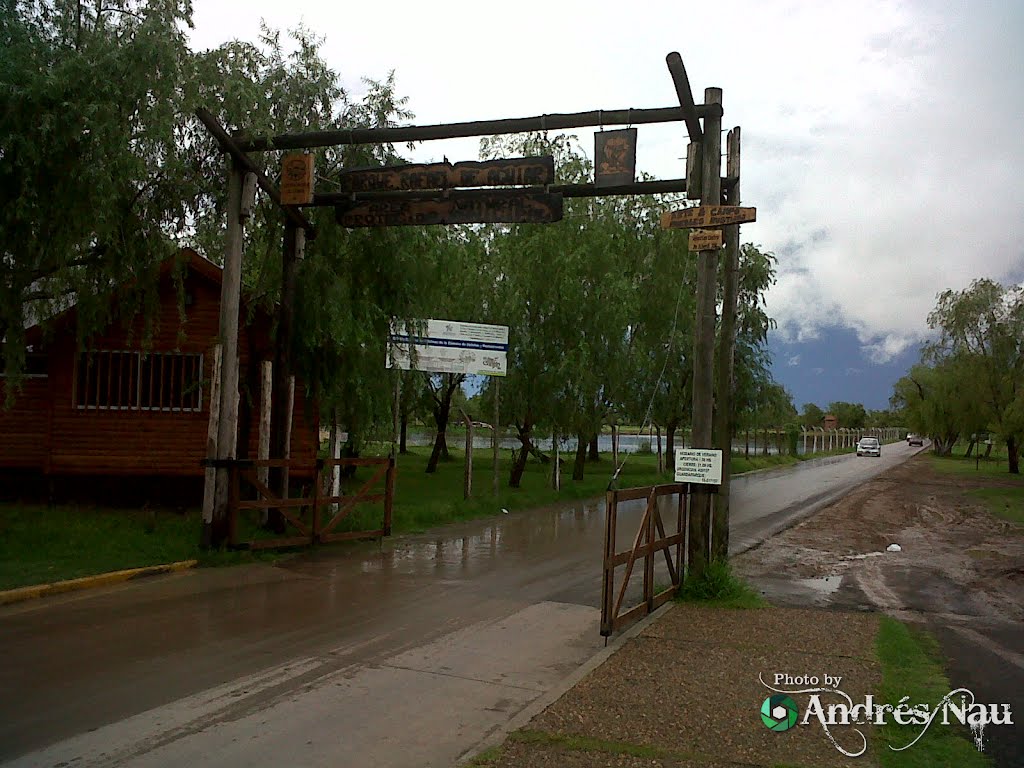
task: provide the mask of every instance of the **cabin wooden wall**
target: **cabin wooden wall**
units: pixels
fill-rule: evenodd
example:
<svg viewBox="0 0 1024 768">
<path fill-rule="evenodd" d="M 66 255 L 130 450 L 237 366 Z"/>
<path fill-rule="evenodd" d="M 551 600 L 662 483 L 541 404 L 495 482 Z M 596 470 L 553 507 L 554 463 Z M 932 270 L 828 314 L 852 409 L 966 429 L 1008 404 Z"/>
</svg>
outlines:
<svg viewBox="0 0 1024 768">
<path fill-rule="evenodd" d="M 77 346 L 73 330 L 57 333 L 48 347 L 50 377 L 27 380 L 13 411 L 0 410 L 0 467 L 29 467 L 57 475 L 81 475 L 200 476 L 203 472 L 200 462 L 205 456 L 209 411 L 209 386 L 203 386 L 200 412 L 123 409 L 82 409 L 75 404 Z M 212 348 L 218 336 L 220 285 L 190 270 L 183 283 L 188 297 L 184 324 L 179 313 L 178 290 L 168 278 L 161 285 L 159 311 L 149 351 L 203 354 L 204 381 L 212 377 Z M 312 408 L 307 406 L 303 385 L 297 385 L 291 456 L 314 458 L 318 447 L 318 421 Z M 117 321 L 90 342 L 95 350 L 142 351 L 143 323 L 138 319 L 129 331 Z M 242 326 L 239 347 L 243 381 L 252 355 L 270 357 L 268 321 L 256 322 L 256 329 Z M 249 421 L 249 457 L 256 458 L 259 413 L 257 389 Z"/>
</svg>

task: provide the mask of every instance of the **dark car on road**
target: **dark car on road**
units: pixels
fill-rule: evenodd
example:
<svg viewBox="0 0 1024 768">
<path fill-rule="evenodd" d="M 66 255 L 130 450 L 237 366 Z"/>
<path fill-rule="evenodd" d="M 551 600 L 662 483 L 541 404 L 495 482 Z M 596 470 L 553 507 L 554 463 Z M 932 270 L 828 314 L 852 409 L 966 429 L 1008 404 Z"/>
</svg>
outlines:
<svg viewBox="0 0 1024 768">
<path fill-rule="evenodd" d="M 920 435 L 913 433 L 908 433 L 907 438 L 907 442 L 909 446 L 923 446 L 923 439 Z"/>
</svg>

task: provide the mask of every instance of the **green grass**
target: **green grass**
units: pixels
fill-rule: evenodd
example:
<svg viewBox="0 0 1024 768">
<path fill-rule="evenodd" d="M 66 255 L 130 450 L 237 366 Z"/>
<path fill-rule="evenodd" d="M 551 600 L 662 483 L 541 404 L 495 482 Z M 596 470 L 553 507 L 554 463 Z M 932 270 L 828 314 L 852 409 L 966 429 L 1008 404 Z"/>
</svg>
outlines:
<svg viewBox="0 0 1024 768">
<path fill-rule="evenodd" d="M 968 492 L 968 495 L 980 498 L 984 501 L 992 513 L 998 517 L 1020 525 L 1024 525 L 1024 480 L 1019 487 L 1014 488 L 1006 487 L 993 487 L 976 489 Z"/>
<path fill-rule="evenodd" d="M 957 445 L 954 449 L 954 455 L 948 456 L 935 456 L 934 454 L 930 457 L 933 468 L 941 472 L 974 477 L 996 477 L 1012 481 L 1016 477 L 1023 477 L 1013 475 L 1008 472 L 1008 463 L 1005 451 L 994 451 L 990 458 L 964 457 L 962 452 Z"/>
<path fill-rule="evenodd" d="M 114 510 L 69 506 L 53 508 L 5 504 L 0 507 L 0 585 L 2 589 L 50 582 L 117 570 L 191 559 L 198 554 L 199 520 L 172 512 Z"/>
<path fill-rule="evenodd" d="M 913 629 L 894 619 L 883 616 L 876 645 L 882 669 L 882 683 L 878 692 L 880 701 L 894 704 L 907 695 L 909 704 L 927 704 L 933 707 L 953 688 L 944 673 L 936 641 L 924 631 Z M 877 752 L 882 768 L 926 768 L 930 766 L 957 766 L 961 768 L 988 768 L 992 763 L 974 747 L 966 729 L 934 723 L 917 743 L 903 751 L 897 752 L 889 747 L 902 747 L 912 741 L 921 732 L 921 726 L 900 726 L 892 722 L 878 729 Z"/>
<path fill-rule="evenodd" d="M 711 604 L 722 607 L 745 609 L 754 609 L 766 607 L 767 603 L 759 594 L 744 581 L 733 574 L 727 562 L 711 562 L 700 578 L 687 577 L 675 599 L 684 602 L 697 602 Z"/>
<path fill-rule="evenodd" d="M 988 459 L 971 457 L 964 457 L 961 450 L 958 455 L 942 457 L 930 456 L 931 466 L 940 472 L 987 483 L 987 486 L 966 491 L 968 495 L 982 500 L 994 515 L 1017 524 L 1024 525 L 1024 476 L 1009 474 L 1005 451 L 1000 452 L 994 451 L 994 455 Z M 954 454 L 958 453 L 955 447 Z"/>
</svg>

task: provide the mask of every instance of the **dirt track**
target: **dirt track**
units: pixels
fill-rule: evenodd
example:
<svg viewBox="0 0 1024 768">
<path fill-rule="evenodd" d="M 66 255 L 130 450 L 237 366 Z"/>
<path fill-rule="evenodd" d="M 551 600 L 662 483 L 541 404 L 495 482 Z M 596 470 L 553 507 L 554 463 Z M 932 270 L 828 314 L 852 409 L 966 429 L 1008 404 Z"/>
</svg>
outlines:
<svg viewBox="0 0 1024 768">
<path fill-rule="evenodd" d="M 737 571 L 761 589 L 774 604 L 797 606 L 814 605 L 848 609 L 881 610 L 903 620 L 924 624 L 940 641 L 951 683 L 970 687 L 983 700 L 1011 703 L 1016 717 L 1024 720 L 1024 527 L 994 517 L 979 500 L 965 494 L 971 489 L 998 484 L 1000 479 L 941 474 L 933 470 L 925 453 L 875 478 L 811 518 L 733 560 Z M 991 752 L 1000 766 L 1024 766 L 1024 727 L 1019 725 L 992 734 Z M 886 552 L 889 544 L 899 544 L 900 552 Z"/>
</svg>

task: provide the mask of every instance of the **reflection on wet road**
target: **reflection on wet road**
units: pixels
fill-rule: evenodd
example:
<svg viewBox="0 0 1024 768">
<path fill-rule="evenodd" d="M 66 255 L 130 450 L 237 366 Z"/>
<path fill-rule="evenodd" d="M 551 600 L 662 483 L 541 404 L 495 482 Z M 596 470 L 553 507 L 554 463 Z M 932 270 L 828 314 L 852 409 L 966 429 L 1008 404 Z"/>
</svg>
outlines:
<svg viewBox="0 0 1024 768">
<path fill-rule="evenodd" d="M 179 765 L 191 758 L 203 764 L 320 764 L 404 765 L 447 764 L 555 685 L 601 646 L 597 628 L 605 513 L 603 501 L 494 517 L 348 552 L 318 551 L 275 567 L 260 565 L 199 571 L 0 609 L 0 691 L 0 761 L 49 765 L 71 760 L 110 765 Z M 893 446 L 882 460 L 844 459 L 802 465 L 799 471 L 738 478 L 734 485 L 733 545 L 742 548 L 784 525 L 810 505 L 818 505 L 909 455 L 905 446 Z M 630 544 L 644 506 L 642 501 L 620 506 L 619 547 Z"/>
</svg>

